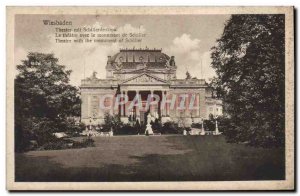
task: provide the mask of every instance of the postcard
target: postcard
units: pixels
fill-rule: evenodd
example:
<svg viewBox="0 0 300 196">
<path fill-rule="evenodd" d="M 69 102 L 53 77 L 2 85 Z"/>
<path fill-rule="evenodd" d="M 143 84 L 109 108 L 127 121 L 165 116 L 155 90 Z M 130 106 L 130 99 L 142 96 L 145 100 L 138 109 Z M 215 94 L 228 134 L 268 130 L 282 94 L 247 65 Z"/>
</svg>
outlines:
<svg viewBox="0 0 300 196">
<path fill-rule="evenodd" d="M 218 190 L 295 190 L 294 146 L 294 7 L 50 7 L 7 7 L 7 158 L 7 189 L 11 191 L 20 190 L 133 190 L 137 191 Z"/>
</svg>

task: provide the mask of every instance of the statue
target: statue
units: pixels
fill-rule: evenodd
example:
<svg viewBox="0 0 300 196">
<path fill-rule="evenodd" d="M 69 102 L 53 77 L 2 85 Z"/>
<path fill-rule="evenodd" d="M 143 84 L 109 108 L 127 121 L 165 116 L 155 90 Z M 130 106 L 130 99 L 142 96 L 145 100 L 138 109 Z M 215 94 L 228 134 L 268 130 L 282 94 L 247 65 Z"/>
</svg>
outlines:
<svg viewBox="0 0 300 196">
<path fill-rule="evenodd" d="M 151 124 L 150 125 L 151 120 L 152 116 L 151 118 L 150 112 L 147 116 L 147 123 L 145 133 L 145 135 L 153 135 L 153 132 Z"/>
<path fill-rule="evenodd" d="M 147 65 L 146 62 L 142 62 L 143 64 L 143 68 L 146 69 L 147 69 Z"/>
<path fill-rule="evenodd" d="M 111 127 L 109 134 L 109 136 L 113 136 L 113 129 Z"/>
<path fill-rule="evenodd" d="M 96 77 L 97 73 L 96 71 L 93 71 L 92 75 L 86 79 L 90 80 L 94 80 L 97 79 L 97 75 Z"/>
<path fill-rule="evenodd" d="M 187 71 L 186 74 L 186 80 L 190 80 L 192 78 L 190 73 Z"/>
</svg>

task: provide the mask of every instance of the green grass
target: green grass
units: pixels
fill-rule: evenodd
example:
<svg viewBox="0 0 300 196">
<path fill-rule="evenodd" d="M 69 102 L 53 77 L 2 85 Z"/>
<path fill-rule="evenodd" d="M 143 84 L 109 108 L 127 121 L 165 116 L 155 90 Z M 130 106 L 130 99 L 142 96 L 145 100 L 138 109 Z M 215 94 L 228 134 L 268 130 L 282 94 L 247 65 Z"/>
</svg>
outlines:
<svg viewBox="0 0 300 196">
<path fill-rule="evenodd" d="M 222 136 L 174 136 L 125 136 L 103 137 L 94 138 L 96 147 L 76 149 L 45 151 L 33 151 L 16 155 L 15 159 L 16 171 L 15 176 L 17 181 L 34 181 L 38 182 L 49 181 L 140 181 L 181 181 L 236 180 L 273 180 L 284 179 L 285 174 L 284 155 L 284 149 L 277 148 L 271 149 L 256 148 L 247 146 L 240 144 L 227 144 Z"/>
</svg>

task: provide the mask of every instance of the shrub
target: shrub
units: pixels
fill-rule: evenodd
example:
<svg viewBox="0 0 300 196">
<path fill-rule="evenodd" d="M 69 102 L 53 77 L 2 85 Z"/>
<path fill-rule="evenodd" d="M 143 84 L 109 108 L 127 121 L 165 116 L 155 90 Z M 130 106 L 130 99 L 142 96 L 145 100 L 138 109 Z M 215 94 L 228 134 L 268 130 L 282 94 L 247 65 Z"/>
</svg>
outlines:
<svg viewBox="0 0 300 196">
<path fill-rule="evenodd" d="M 64 129 L 61 131 L 64 132 L 70 136 L 71 137 L 76 137 L 80 136 L 80 134 L 84 129 L 85 131 L 85 127 L 86 127 L 84 123 L 76 123 L 76 121 L 74 120 L 69 120 L 65 121 L 64 125 Z"/>
<path fill-rule="evenodd" d="M 162 125 L 160 121 L 158 120 L 160 119 L 155 119 L 155 121 L 153 122 L 151 122 L 153 132 L 156 133 L 161 133 Z"/>
<path fill-rule="evenodd" d="M 189 132 L 190 130 L 191 132 L 191 128 L 189 127 L 185 127 L 185 130 Z"/>
<path fill-rule="evenodd" d="M 192 123 L 191 127 L 194 128 L 196 128 L 201 129 L 202 127 L 202 123 Z"/>
<path fill-rule="evenodd" d="M 46 144 L 52 145 L 60 145 L 53 133 L 58 132 L 64 132 L 72 137 L 77 136 L 84 130 L 85 126 L 81 123 L 77 124 L 75 120 L 71 119 L 64 119 L 56 118 L 58 119 L 41 118 L 33 117 L 31 118 L 24 118 L 21 123 L 15 123 L 18 125 L 15 129 L 16 144 L 15 147 L 16 152 L 22 152 L 32 150 L 32 142 L 35 141 L 37 146 L 42 146 Z"/>
<path fill-rule="evenodd" d="M 164 134 L 183 134 L 184 127 L 183 129 L 183 127 L 179 127 L 178 124 L 179 123 L 171 122 L 167 122 L 165 123 L 164 123 L 161 129 L 161 133 Z"/>
<path fill-rule="evenodd" d="M 54 141 L 48 142 L 44 144 L 40 147 L 39 146 L 38 150 L 57 150 L 66 149 L 68 148 L 68 144 L 67 142 L 63 140 L 58 140 L 60 141 Z"/>
<path fill-rule="evenodd" d="M 209 120 L 204 120 L 204 127 L 205 131 L 215 131 L 215 120 L 213 119 L 207 119 Z"/>
<path fill-rule="evenodd" d="M 37 149 L 40 150 L 59 150 L 66 149 L 79 148 L 94 147 L 94 140 L 90 138 L 86 138 L 81 141 L 75 141 L 67 139 L 58 139 L 55 141 L 48 142 L 43 145 Z"/>
<path fill-rule="evenodd" d="M 84 139 L 80 142 L 74 142 L 72 148 L 82 148 L 89 147 L 93 147 L 95 146 L 94 141 L 94 140 L 90 138 L 86 138 Z"/>
<path fill-rule="evenodd" d="M 134 135 L 138 133 L 138 130 L 134 127 L 128 124 L 125 125 L 121 127 L 115 131 L 115 135 Z"/>
<path fill-rule="evenodd" d="M 107 131 L 107 132 L 111 130 L 112 129 L 114 133 L 118 133 L 116 132 L 124 125 L 119 116 L 117 115 L 113 116 L 108 113 L 106 113 L 104 119 L 104 124 L 101 126 L 103 127 L 103 131 Z"/>
<path fill-rule="evenodd" d="M 60 128 L 59 130 L 60 124 L 55 121 L 51 120 L 47 118 L 29 118 L 24 121 L 23 128 L 23 129 L 28 131 L 30 134 L 30 138 L 28 138 L 26 139 L 36 140 L 38 146 L 41 146 L 45 144 L 45 143 L 52 142 L 56 141 L 58 139 L 52 134 L 55 132 L 60 132 Z"/>
<path fill-rule="evenodd" d="M 143 125 L 142 127 L 138 120 L 136 120 L 136 122 L 134 126 L 137 133 L 137 134 L 141 134 L 144 133 L 143 129 Z"/>
</svg>

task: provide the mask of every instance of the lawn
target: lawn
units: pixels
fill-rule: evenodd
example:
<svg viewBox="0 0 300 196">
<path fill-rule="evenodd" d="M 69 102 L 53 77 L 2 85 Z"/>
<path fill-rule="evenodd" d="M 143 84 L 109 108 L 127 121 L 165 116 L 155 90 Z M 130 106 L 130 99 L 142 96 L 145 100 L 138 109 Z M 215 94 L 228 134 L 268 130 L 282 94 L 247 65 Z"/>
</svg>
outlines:
<svg viewBox="0 0 300 196">
<path fill-rule="evenodd" d="M 88 181 L 92 182 L 101 181 L 180 181 L 225 180 L 273 180 L 284 179 L 285 174 L 284 155 L 284 149 L 267 149 L 250 147 L 240 144 L 227 144 L 223 136 L 197 136 L 165 135 L 163 136 L 126 136 L 100 137 L 94 138 L 96 147 L 77 149 L 42 151 L 33 151 L 16 155 L 15 164 L 16 174 L 15 172 L 16 181 L 34 181 L 38 182 L 53 181 Z"/>
</svg>

